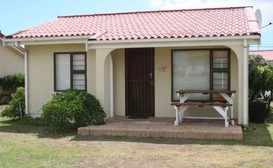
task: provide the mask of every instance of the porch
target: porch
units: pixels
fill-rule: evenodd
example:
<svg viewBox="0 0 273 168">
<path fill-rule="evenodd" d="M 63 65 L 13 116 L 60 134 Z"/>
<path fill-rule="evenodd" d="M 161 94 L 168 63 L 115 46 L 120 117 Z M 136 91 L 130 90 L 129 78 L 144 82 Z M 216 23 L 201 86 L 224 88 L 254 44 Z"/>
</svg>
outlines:
<svg viewBox="0 0 273 168">
<path fill-rule="evenodd" d="M 243 140 L 243 134 L 241 126 L 234 125 L 227 127 L 223 127 L 223 120 L 184 120 L 182 125 L 176 126 L 173 125 L 174 118 L 170 118 L 150 117 L 147 119 L 129 119 L 126 117 L 114 117 L 107 120 L 105 125 L 94 126 L 90 126 L 78 128 L 78 135 L 103 136 L 117 136 L 136 137 L 140 137 L 144 138 L 149 137 L 180 138 L 205 139 L 230 140 Z"/>
<path fill-rule="evenodd" d="M 168 44 L 168 46 L 147 45 L 146 47 L 142 46 L 130 46 L 130 45 L 115 47 L 114 45 L 103 48 L 97 48 L 94 44 L 94 55 L 96 78 L 90 86 L 92 86 L 96 96 L 101 103 L 106 113 L 108 118 L 116 116 L 138 116 L 165 117 L 177 117 L 171 102 L 179 101 L 176 91 L 181 90 L 236 90 L 232 105 L 234 109 L 234 116 L 232 117 L 229 109 L 227 117 L 235 118 L 239 124 L 247 126 L 247 117 L 244 112 L 248 110 L 242 101 L 248 97 L 243 92 L 245 81 L 242 77 L 244 68 L 243 62 L 244 54 L 244 50 L 243 45 L 234 45 L 230 46 L 218 43 L 208 42 L 203 46 L 199 42 L 197 46 L 183 46 L 187 44 Z M 191 107 L 185 111 L 185 117 L 204 117 L 217 118 L 221 117 L 216 111 L 208 108 Z M 221 96 L 209 94 L 200 94 L 193 98 L 191 96 L 188 100 L 201 100 L 212 101 L 221 99 Z M 221 66 L 217 67 L 220 61 Z"/>
</svg>

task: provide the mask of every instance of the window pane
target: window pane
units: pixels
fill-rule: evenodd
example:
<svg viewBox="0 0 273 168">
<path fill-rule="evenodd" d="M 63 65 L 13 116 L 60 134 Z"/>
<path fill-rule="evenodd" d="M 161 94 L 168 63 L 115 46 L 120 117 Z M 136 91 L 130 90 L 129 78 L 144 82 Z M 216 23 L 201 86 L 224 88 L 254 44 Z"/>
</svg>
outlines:
<svg viewBox="0 0 273 168">
<path fill-rule="evenodd" d="M 55 58 L 55 62 L 56 70 L 55 68 L 56 88 L 54 89 L 59 90 L 65 90 L 70 88 L 70 54 L 57 54 Z"/>
<path fill-rule="evenodd" d="M 173 54 L 173 97 L 174 101 L 179 99 L 175 92 L 178 90 L 209 90 L 210 86 L 210 52 L 207 50 L 200 50 L 196 51 L 174 51 Z M 204 95 L 202 94 L 198 95 L 196 94 L 189 98 L 192 99 L 209 99 L 209 95 Z"/>
<path fill-rule="evenodd" d="M 228 90 L 228 73 L 226 72 L 217 72 L 213 73 L 213 90 Z"/>
<path fill-rule="evenodd" d="M 73 74 L 73 89 L 84 90 L 85 90 L 85 74 Z"/>
<path fill-rule="evenodd" d="M 226 51 L 213 51 L 213 68 L 228 68 L 228 52 Z"/>
<path fill-rule="evenodd" d="M 85 55 L 83 54 L 73 54 L 73 70 L 85 70 Z"/>
</svg>

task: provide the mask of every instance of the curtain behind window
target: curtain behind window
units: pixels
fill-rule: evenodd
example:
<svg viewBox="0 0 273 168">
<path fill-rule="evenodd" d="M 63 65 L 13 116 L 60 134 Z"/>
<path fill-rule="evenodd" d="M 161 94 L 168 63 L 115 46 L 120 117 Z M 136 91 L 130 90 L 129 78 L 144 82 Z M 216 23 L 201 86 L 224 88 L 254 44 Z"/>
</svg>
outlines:
<svg viewBox="0 0 273 168">
<path fill-rule="evenodd" d="M 70 72 L 70 54 L 56 54 L 55 63 L 56 64 L 55 67 L 56 68 L 55 70 L 56 72 L 55 71 L 56 78 L 55 76 L 56 84 L 56 90 L 65 90 L 71 88 Z"/>
<path fill-rule="evenodd" d="M 181 90 L 209 90 L 210 88 L 210 51 L 208 50 L 198 50 L 192 51 L 173 51 L 173 100 L 179 100 L 178 95 L 177 97 L 176 91 Z M 201 94 L 199 95 L 197 94 L 192 96 L 188 99 L 198 100 L 199 99 L 209 99 L 209 95 L 205 95 Z"/>
</svg>

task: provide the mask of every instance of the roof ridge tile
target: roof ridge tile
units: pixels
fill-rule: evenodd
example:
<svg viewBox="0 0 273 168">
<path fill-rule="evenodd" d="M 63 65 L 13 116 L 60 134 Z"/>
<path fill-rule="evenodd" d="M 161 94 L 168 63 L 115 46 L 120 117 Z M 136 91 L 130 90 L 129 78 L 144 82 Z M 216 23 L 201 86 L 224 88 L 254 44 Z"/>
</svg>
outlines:
<svg viewBox="0 0 273 168">
<path fill-rule="evenodd" d="M 173 12 L 194 11 L 208 11 L 212 10 L 229 9 L 235 9 L 242 8 L 253 7 L 251 6 L 236 6 L 232 7 L 222 7 L 204 8 L 186 9 L 181 9 L 163 10 L 153 10 L 141 11 L 125 12 L 107 13 L 88 14 L 78 15 L 69 15 L 59 16 L 56 18 L 65 18 L 78 17 L 82 17 L 99 16 L 116 15 L 136 14 L 154 13 L 158 13 Z"/>
</svg>

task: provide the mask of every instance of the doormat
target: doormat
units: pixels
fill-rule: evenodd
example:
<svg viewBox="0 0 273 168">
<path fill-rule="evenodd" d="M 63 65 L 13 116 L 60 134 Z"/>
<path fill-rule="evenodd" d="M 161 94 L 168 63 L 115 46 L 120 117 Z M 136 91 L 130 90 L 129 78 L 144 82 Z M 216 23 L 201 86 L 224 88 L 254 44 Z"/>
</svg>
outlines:
<svg viewBox="0 0 273 168">
<path fill-rule="evenodd" d="M 148 119 L 150 117 L 148 116 L 128 116 L 128 119 Z"/>
</svg>

